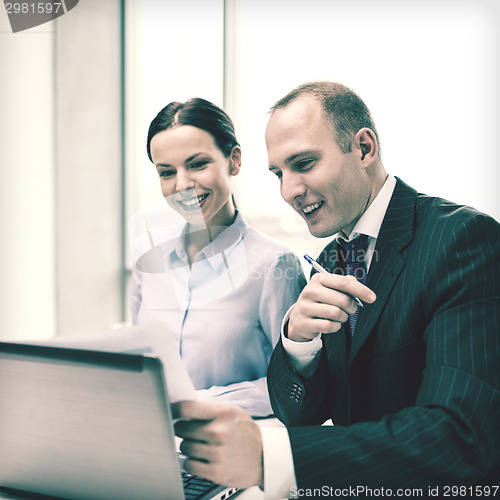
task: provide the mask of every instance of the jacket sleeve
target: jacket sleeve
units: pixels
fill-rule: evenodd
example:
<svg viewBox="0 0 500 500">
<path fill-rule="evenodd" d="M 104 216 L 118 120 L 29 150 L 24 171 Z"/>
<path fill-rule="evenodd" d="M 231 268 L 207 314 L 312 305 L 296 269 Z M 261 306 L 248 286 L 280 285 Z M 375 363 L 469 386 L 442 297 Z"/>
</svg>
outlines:
<svg viewBox="0 0 500 500">
<path fill-rule="evenodd" d="M 306 377 L 294 370 L 280 339 L 272 355 L 268 370 L 268 381 L 269 393 L 272 407 L 276 416 L 287 426 L 311 424 L 321 424 L 330 417 L 329 413 L 331 396 L 331 388 L 329 383 L 327 364 L 324 349 L 322 351 L 319 362 L 315 370 L 310 376 Z"/>
</svg>

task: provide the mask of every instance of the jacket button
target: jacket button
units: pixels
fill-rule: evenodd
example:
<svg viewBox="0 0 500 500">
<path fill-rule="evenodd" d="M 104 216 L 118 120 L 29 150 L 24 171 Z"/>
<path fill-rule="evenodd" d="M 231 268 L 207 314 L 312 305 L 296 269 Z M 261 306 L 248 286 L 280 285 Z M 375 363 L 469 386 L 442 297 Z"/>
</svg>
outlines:
<svg viewBox="0 0 500 500">
<path fill-rule="evenodd" d="M 302 389 L 299 385 L 294 383 L 295 384 L 291 384 L 290 389 L 290 398 L 296 402 L 299 402 L 302 393 Z"/>
</svg>

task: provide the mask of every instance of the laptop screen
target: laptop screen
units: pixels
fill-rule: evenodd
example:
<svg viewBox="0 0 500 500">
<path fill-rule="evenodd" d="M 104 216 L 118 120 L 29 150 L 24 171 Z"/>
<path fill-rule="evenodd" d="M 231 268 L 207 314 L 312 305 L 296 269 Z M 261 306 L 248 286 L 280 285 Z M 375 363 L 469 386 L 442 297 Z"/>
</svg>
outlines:
<svg viewBox="0 0 500 500">
<path fill-rule="evenodd" d="M 105 500 L 149 499 L 180 499 L 184 497 L 161 361 L 154 357 L 6 343 L 0 343 L 0 486 L 71 499 L 90 498 Z"/>
</svg>

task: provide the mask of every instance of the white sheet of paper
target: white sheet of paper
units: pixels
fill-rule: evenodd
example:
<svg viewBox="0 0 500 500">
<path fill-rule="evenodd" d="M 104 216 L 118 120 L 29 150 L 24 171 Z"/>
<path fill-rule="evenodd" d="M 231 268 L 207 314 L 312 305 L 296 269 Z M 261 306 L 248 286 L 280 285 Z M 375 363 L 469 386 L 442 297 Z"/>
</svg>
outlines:
<svg viewBox="0 0 500 500">
<path fill-rule="evenodd" d="M 181 359 L 178 346 L 172 334 L 164 324 L 147 324 L 108 330 L 102 332 L 85 335 L 56 337 L 40 341 L 33 341 L 25 340 L 23 343 L 99 351 L 153 355 L 159 358 L 163 365 L 168 393 L 170 402 L 197 399 L 197 395 L 191 380 Z"/>
</svg>

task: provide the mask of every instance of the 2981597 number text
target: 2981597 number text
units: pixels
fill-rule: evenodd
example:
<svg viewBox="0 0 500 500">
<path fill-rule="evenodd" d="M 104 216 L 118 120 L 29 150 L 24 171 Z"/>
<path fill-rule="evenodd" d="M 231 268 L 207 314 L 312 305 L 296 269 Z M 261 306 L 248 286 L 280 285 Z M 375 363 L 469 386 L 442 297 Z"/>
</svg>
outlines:
<svg viewBox="0 0 500 500">
<path fill-rule="evenodd" d="M 15 2 L 11 3 L 4 3 L 8 14 L 53 14 L 51 13 L 57 14 L 63 7 L 61 2 Z"/>
<path fill-rule="evenodd" d="M 488 486 L 482 485 L 476 486 L 443 486 L 441 493 L 443 497 L 465 497 L 469 498 L 488 497 L 496 497 L 499 490 L 499 486 L 497 485 Z"/>
</svg>

